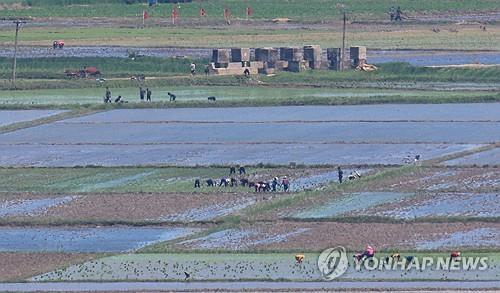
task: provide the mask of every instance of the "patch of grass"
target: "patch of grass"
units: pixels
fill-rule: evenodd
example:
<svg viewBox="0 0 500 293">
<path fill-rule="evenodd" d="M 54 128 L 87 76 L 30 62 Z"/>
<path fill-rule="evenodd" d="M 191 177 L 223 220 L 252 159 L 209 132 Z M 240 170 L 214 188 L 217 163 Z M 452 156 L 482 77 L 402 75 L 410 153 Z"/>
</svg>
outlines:
<svg viewBox="0 0 500 293">
<path fill-rule="evenodd" d="M 189 66 L 192 61 L 201 64 L 206 64 L 209 60 L 199 60 L 168 58 L 140 57 L 133 60 L 129 58 L 93 57 L 55 57 L 49 58 L 18 59 L 17 64 L 17 77 L 23 79 L 69 79 L 65 74 L 66 70 L 73 72 L 77 72 L 85 66 L 96 66 L 104 78 L 117 77 L 127 77 L 136 76 L 140 74 L 147 76 L 167 76 L 177 74 L 189 74 Z M 11 77 L 12 58 L 0 58 L 0 78 L 7 79 Z"/>
<path fill-rule="evenodd" d="M 387 63 L 379 65 L 379 70 L 374 72 L 346 71 L 306 71 L 299 73 L 282 72 L 274 76 L 262 76 L 262 82 L 285 84 L 284 83 L 299 85 L 302 84 L 308 85 L 327 86 L 339 81 L 366 82 L 382 83 L 389 82 L 448 82 L 452 83 L 457 82 L 480 83 L 495 83 L 500 81 L 500 66 L 496 67 L 480 68 L 433 68 L 413 66 L 407 63 Z"/>
</svg>

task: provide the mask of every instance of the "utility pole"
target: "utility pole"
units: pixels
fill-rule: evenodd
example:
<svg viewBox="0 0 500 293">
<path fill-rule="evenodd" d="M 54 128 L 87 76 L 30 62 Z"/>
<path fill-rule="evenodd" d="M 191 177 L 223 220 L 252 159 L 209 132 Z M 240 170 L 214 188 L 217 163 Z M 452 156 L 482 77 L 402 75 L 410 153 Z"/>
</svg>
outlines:
<svg viewBox="0 0 500 293">
<path fill-rule="evenodd" d="M 341 70 L 344 70 L 345 58 L 345 44 L 346 26 L 346 13 L 344 10 L 343 15 L 343 28 L 342 43 L 341 60 Z"/>
<path fill-rule="evenodd" d="M 18 35 L 20 27 L 21 24 L 25 24 L 27 22 L 23 20 L 16 20 L 12 22 L 16 24 L 15 38 L 15 42 L 14 47 L 15 45 L 14 52 L 13 66 L 12 73 L 12 82 L 15 87 L 16 78 L 16 74 L 17 58 L 18 36 Z"/>
</svg>

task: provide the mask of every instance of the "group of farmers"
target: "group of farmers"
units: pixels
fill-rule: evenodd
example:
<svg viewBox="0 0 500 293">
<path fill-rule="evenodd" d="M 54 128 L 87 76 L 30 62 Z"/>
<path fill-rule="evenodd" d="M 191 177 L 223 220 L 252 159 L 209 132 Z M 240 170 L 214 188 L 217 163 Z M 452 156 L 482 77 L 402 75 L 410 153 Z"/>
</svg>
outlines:
<svg viewBox="0 0 500 293">
<path fill-rule="evenodd" d="M 229 177 L 223 177 L 218 181 L 210 178 L 205 180 L 205 183 L 207 187 L 221 186 L 226 187 L 236 187 L 239 185 L 246 187 L 253 188 L 257 192 L 276 192 L 281 188 L 284 192 L 288 192 L 290 188 L 290 182 L 287 176 L 285 176 L 282 178 L 275 177 L 270 181 L 251 181 L 247 178 L 241 177 L 242 176 L 246 175 L 246 170 L 244 166 L 239 166 L 238 171 L 240 176 L 241 178 L 237 179 L 235 178 L 236 174 L 236 167 L 231 165 L 229 172 Z M 197 177 L 194 182 L 194 188 L 201 188 L 201 180 Z"/>
</svg>

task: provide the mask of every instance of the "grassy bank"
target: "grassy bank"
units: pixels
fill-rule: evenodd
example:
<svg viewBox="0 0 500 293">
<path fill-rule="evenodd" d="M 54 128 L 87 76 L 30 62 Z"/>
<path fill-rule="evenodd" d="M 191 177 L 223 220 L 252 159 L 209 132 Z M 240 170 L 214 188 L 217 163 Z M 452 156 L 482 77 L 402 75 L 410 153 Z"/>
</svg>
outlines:
<svg viewBox="0 0 500 293">
<path fill-rule="evenodd" d="M 300 87 L 264 86 L 241 85 L 237 86 L 210 86 L 198 85 L 187 86 L 164 83 L 158 85 L 156 81 L 147 81 L 145 85 L 152 89 L 153 93 L 152 97 L 153 103 L 141 103 L 138 97 L 138 84 L 128 82 L 128 87 L 114 87 L 114 82 L 97 85 L 93 88 L 72 89 L 70 88 L 8 91 L 0 91 L 0 108 L 5 109 L 67 108 L 72 109 L 81 108 L 102 109 L 125 108 L 154 108 L 177 107 L 211 107 L 236 106 L 308 105 L 366 104 L 371 103 L 441 103 L 464 102 L 490 102 L 500 100 L 500 95 L 493 92 L 483 91 L 460 91 L 448 92 L 444 91 L 400 90 L 359 88 Z M 129 103 L 121 104 L 103 104 L 104 88 L 106 84 L 110 86 L 113 98 L 121 94 Z M 167 92 L 172 92 L 177 96 L 176 103 L 169 102 Z M 217 97 L 217 103 L 209 103 L 206 98 L 210 96 Z M 233 77 L 230 81 L 238 83 Z"/>
</svg>

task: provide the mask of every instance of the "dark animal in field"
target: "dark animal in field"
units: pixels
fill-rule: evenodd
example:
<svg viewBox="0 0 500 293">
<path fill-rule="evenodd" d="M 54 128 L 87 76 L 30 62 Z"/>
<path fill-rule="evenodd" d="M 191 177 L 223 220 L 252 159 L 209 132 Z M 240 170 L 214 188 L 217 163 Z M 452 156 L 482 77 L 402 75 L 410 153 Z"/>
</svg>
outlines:
<svg viewBox="0 0 500 293">
<path fill-rule="evenodd" d="M 237 187 L 238 185 L 238 180 L 234 178 L 230 178 L 230 186 L 233 187 Z"/>
<path fill-rule="evenodd" d="M 214 184 L 216 184 L 214 180 L 210 179 L 206 180 L 206 183 L 208 187 L 212 187 L 216 185 Z"/>
<path fill-rule="evenodd" d="M 207 98 L 209 100 L 207 101 L 211 101 L 215 102 L 216 101 L 216 97 L 215 96 L 211 96 Z"/>
<path fill-rule="evenodd" d="M 248 187 L 251 188 L 256 186 L 256 183 L 252 181 L 251 181 L 249 182 L 248 183 Z"/>
</svg>

